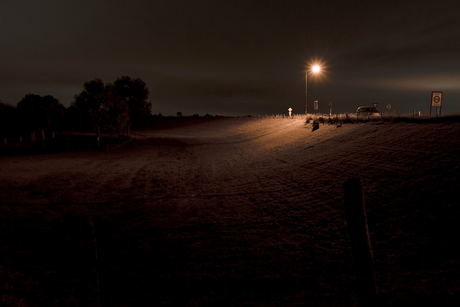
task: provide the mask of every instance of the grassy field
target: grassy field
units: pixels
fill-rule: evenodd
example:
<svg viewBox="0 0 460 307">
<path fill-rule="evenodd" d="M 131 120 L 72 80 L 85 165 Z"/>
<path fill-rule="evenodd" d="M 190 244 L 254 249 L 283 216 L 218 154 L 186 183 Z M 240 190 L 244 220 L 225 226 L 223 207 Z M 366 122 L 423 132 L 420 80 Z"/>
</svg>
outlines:
<svg viewBox="0 0 460 307">
<path fill-rule="evenodd" d="M 0 157 L 0 286 L 1 304 L 11 306 L 356 306 L 356 288 L 343 205 L 343 183 L 350 178 L 360 178 L 363 182 L 381 306 L 457 305 L 460 301 L 460 257 L 458 251 L 459 191 L 460 123 L 456 118 L 432 120 L 382 120 L 337 124 L 321 124 L 315 132 L 303 117 L 285 118 L 165 118 L 153 123 L 149 129 L 133 131 L 133 140 L 123 147 L 109 151 L 85 151 Z"/>
</svg>

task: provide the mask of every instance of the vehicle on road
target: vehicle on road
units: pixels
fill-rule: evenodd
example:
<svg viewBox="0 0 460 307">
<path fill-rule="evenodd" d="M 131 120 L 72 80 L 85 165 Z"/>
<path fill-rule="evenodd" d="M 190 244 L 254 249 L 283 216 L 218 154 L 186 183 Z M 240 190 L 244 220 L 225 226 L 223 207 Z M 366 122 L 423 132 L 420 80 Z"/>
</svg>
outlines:
<svg viewBox="0 0 460 307">
<path fill-rule="evenodd" d="M 357 117 L 380 117 L 380 113 L 375 107 L 369 106 L 361 106 L 357 109 L 356 113 Z"/>
</svg>

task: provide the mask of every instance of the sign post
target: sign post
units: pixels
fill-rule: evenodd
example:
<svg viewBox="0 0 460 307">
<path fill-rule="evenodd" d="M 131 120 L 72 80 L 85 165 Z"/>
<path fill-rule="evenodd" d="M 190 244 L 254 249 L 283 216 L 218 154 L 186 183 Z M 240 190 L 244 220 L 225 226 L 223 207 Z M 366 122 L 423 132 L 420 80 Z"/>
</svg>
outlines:
<svg viewBox="0 0 460 307">
<path fill-rule="evenodd" d="M 438 118 L 438 106 L 439 108 L 439 115 L 441 115 L 442 101 L 442 99 L 443 93 L 439 91 L 433 91 L 431 95 L 430 114 L 430 118 L 431 116 L 431 111 L 433 106 L 437 107 L 436 108 L 436 115 Z"/>
<path fill-rule="evenodd" d="M 328 104 L 330 108 L 329 117 L 331 117 L 332 111 L 332 102 L 328 102 L 330 103 Z"/>
</svg>

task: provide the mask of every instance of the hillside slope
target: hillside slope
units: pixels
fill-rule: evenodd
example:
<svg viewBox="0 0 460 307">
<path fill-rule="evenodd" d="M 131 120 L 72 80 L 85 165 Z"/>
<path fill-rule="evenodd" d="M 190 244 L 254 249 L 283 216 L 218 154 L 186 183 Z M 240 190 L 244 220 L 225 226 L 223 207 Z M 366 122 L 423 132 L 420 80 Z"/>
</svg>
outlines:
<svg viewBox="0 0 460 307">
<path fill-rule="evenodd" d="M 459 300 L 459 257 L 455 247 L 460 238 L 456 225 L 459 219 L 459 191 L 460 122 L 417 123 L 395 122 L 375 122 L 341 125 L 322 125 L 315 131 L 301 119 L 263 118 L 226 118 L 197 124 L 132 132 L 135 139 L 122 149 L 106 152 L 85 152 L 13 157 L 0 157 L 0 204 L 3 242 L 1 272 L 4 283 L 12 289 L 26 285 L 21 295 L 12 290 L 2 295 L 13 304 L 23 298 L 32 307 L 50 299 L 69 301 L 95 307 L 96 285 L 94 274 L 94 237 L 99 243 L 100 300 L 107 306 L 131 305 L 134 301 L 147 305 L 213 305 L 290 306 L 302 304 L 317 306 L 355 305 L 354 283 L 349 242 L 343 216 L 343 183 L 350 178 L 362 178 L 382 305 L 416 304 L 421 300 L 439 304 Z M 76 268 L 60 262 L 77 262 Z"/>
</svg>

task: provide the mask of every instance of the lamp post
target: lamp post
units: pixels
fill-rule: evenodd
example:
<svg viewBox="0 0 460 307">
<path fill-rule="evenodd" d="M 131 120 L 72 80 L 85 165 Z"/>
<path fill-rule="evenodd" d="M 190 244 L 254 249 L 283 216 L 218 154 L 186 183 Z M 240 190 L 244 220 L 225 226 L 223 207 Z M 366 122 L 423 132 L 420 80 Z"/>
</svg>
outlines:
<svg viewBox="0 0 460 307">
<path fill-rule="evenodd" d="M 308 78 L 308 68 L 307 68 L 305 73 L 306 77 L 305 90 L 305 115 L 309 114 L 308 113 L 308 109 L 307 104 L 308 100 L 307 98 Z M 315 73 L 315 74 L 320 72 L 321 71 L 321 67 L 318 65 L 316 64 L 312 66 L 312 72 Z"/>
</svg>

